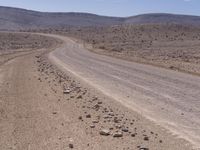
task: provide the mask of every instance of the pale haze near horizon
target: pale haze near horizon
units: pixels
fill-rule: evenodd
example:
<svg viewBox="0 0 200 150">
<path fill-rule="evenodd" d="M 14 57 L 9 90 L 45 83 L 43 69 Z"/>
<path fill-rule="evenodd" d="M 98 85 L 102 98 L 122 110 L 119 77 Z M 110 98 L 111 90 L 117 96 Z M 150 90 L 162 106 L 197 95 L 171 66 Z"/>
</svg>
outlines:
<svg viewBox="0 0 200 150">
<path fill-rule="evenodd" d="M 97 14 L 101 15 L 112 16 L 120 16 L 122 17 L 135 15 L 139 14 L 150 13 L 169 13 L 178 14 L 195 15 L 200 16 L 200 0 L 56 0 L 58 1 L 52 0 L 0 0 L 0 4 L 1 6 L 5 6 L 21 8 L 39 11 L 48 12 L 84 12 Z"/>
</svg>

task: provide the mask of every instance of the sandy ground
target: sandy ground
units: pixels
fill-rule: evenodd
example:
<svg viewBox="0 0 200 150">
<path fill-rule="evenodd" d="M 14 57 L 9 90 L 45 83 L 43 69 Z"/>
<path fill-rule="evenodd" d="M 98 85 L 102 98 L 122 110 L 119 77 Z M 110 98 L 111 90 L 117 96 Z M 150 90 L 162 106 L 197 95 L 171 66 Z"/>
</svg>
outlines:
<svg viewBox="0 0 200 150">
<path fill-rule="evenodd" d="M 131 25 L 113 26 L 99 27 L 71 28 L 69 27 L 57 29 L 53 29 L 41 30 L 41 32 L 52 33 L 68 36 L 78 39 L 86 45 L 92 52 L 131 61 L 167 68 L 173 70 L 185 72 L 200 75 L 200 28 L 191 26 L 184 25 L 170 24 L 145 24 L 141 25 Z"/>
<path fill-rule="evenodd" d="M 142 117 L 142 116 L 101 93 L 101 92 L 92 88 L 88 85 L 81 82 L 75 81 L 74 77 L 70 77 L 70 74 L 64 73 L 50 63 L 46 57 L 46 52 L 42 50 L 10 60 L 0 66 L 0 149 L 5 150 L 13 149 L 20 150 L 49 150 L 82 149 L 109 150 L 113 149 L 126 150 L 146 150 L 150 149 L 155 150 L 187 150 L 192 149 L 192 146 L 184 140 L 172 134 L 167 130 Z M 99 134 L 108 134 L 107 136 Z M 101 133 L 102 129 L 105 132 Z M 123 136 L 121 137 L 113 137 L 116 136 Z"/>
<path fill-rule="evenodd" d="M 71 39 L 63 37 L 57 37 L 65 40 L 65 45 L 50 54 L 50 58 L 63 69 L 71 72 L 105 94 L 120 102 L 122 104 L 150 119 L 163 126 L 169 129 L 173 132 L 199 146 L 200 133 L 199 106 L 200 77 L 192 75 L 146 65 L 125 61 L 95 54 L 88 51 L 81 45 L 79 45 Z"/>
</svg>

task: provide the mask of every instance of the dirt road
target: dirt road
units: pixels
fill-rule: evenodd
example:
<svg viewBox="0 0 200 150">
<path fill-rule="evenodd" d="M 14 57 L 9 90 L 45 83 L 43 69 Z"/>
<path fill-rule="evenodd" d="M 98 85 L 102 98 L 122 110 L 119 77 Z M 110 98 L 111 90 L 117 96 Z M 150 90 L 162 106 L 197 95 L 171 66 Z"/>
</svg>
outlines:
<svg viewBox="0 0 200 150">
<path fill-rule="evenodd" d="M 55 61 L 60 69 L 50 63 L 46 56 L 51 51 L 47 50 L 42 50 L 36 51 L 19 56 L 7 61 L 0 66 L 0 149 L 5 150 L 68 150 L 66 149 L 87 150 L 118 150 L 181 150 L 193 150 L 192 146 L 186 140 L 179 138 L 164 128 L 141 116 L 146 114 L 145 110 L 149 110 L 149 115 L 153 115 L 154 110 L 151 113 L 149 103 L 140 107 L 143 103 L 148 92 L 144 92 L 144 97 L 140 96 L 138 88 L 126 87 L 117 76 L 113 76 L 110 65 L 114 65 L 115 61 L 111 59 L 113 63 L 107 61 L 107 57 L 95 55 L 88 52 L 69 39 L 56 36 L 52 36 L 65 41 L 63 45 L 50 54 L 51 61 Z M 79 55 L 82 53 L 97 59 L 90 63 L 91 59 Z M 107 68 L 108 66 L 112 76 L 109 77 L 107 72 L 102 72 L 102 68 Z M 72 77 L 72 72 L 80 78 Z M 131 109 L 138 110 L 142 115 L 139 114 Z M 121 100 L 123 105 L 115 100 Z M 101 63 L 98 59 L 105 59 Z M 87 85 L 88 81 L 93 86 Z M 110 96 L 104 96 L 103 92 Z M 158 108 L 161 106 L 156 103 Z M 96 87 L 102 91 L 96 90 Z M 109 98 L 111 96 L 116 99 Z M 66 88 L 69 89 L 66 93 Z M 124 106 L 129 106 L 130 109 Z M 107 65 L 103 64 L 107 62 Z"/>
<path fill-rule="evenodd" d="M 121 60 L 95 54 L 88 51 L 82 46 L 67 38 L 56 36 L 52 36 L 64 40 L 66 44 L 51 53 L 49 57 L 53 62 L 67 71 L 71 72 L 79 78 L 87 82 L 94 87 L 100 90 L 105 94 L 120 102 L 124 105 L 134 110 L 152 120 L 158 124 L 167 128 L 174 133 L 188 140 L 194 144 L 200 147 L 200 117 L 199 119 L 200 111 L 199 112 L 200 104 L 200 77 L 155 67 Z"/>
</svg>

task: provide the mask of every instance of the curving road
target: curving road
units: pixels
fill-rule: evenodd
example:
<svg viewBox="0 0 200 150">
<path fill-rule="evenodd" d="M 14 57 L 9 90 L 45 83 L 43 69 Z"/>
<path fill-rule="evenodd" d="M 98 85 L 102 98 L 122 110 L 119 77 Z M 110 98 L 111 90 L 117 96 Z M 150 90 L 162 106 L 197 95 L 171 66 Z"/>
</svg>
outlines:
<svg viewBox="0 0 200 150">
<path fill-rule="evenodd" d="M 129 62 L 92 53 L 87 50 L 81 45 L 68 38 L 55 35 L 47 35 L 52 37 L 61 39 L 65 42 L 61 47 L 50 53 L 49 58 L 57 65 L 68 71 L 69 71 L 92 86 L 118 101 L 137 112 L 156 122 L 156 123 L 169 129 L 174 133 L 188 140 L 199 147 L 200 145 L 200 77 L 151 66 L 130 62 Z"/>
</svg>

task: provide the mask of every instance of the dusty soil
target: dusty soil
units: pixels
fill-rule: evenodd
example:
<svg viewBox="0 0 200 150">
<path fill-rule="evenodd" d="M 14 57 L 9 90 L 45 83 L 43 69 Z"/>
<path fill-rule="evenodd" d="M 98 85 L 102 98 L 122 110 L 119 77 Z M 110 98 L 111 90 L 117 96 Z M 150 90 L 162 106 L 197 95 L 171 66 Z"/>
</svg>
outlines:
<svg viewBox="0 0 200 150">
<path fill-rule="evenodd" d="M 129 25 L 105 27 L 74 28 L 49 29 L 45 30 L 40 30 L 40 32 L 55 33 L 70 36 L 80 40 L 85 43 L 87 48 L 97 53 L 111 56 L 127 60 L 159 66 L 175 70 L 187 72 L 200 75 L 200 28 L 189 26 L 164 24 L 160 25 Z"/>
<path fill-rule="evenodd" d="M 108 150 L 113 149 L 136 150 L 146 150 L 150 149 L 157 150 L 180 150 L 178 149 L 187 150 L 192 149 L 190 144 L 172 134 L 168 131 L 161 127 L 144 118 L 113 100 L 103 95 L 99 92 L 85 84 L 78 81 L 61 71 L 50 63 L 46 56 L 52 49 L 48 50 L 43 49 L 9 60 L 0 66 L 0 141 L 0 148 L 5 150 L 10 149 L 28 150 L 35 149 L 39 150 L 50 149 L 91 149 Z M 103 128 L 106 132 L 101 132 Z M 123 137 L 113 137 L 114 135 Z M 100 134 L 108 134 L 106 136 Z"/>
<path fill-rule="evenodd" d="M 55 39 L 49 38 L 46 37 L 44 40 L 44 37 L 40 35 L 34 35 L 23 33 L 14 33 L 4 32 L 0 32 L 0 65 L 16 57 L 23 55 L 29 54 L 29 53 L 39 49 L 45 49 L 51 47 L 57 43 L 59 42 Z"/>
</svg>

